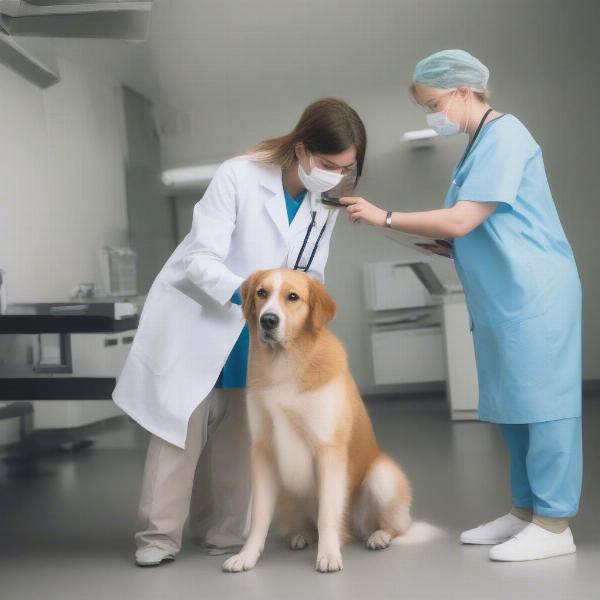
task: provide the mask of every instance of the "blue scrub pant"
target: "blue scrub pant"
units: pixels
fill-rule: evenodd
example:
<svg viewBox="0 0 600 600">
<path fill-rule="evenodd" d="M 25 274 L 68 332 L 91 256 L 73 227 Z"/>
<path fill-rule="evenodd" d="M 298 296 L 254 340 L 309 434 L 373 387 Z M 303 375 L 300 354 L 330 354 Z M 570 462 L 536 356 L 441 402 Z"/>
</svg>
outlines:
<svg viewBox="0 0 600 600">
<path fill-rule="evenodd" d="M 511 482 L 513 507 L 530 509 L 539 516 L 557 518 L 570 518 L 578 512 L 582 481 L 582 440 L 581 417 L 527 424 L 500 424 L 501 431 L 511 456 Z"/>
</svg>

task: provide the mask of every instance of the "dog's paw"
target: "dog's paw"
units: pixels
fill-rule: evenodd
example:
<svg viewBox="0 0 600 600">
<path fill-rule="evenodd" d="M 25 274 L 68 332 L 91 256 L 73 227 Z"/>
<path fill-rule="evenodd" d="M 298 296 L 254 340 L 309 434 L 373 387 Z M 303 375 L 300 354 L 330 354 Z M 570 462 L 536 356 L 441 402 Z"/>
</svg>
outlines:
<svg viewBox="0 0 600 600">
<path fill-rule="evenodd" d="M 316 564 L 316 570 L 323 573 L 330 572 L 334 572 L 341 571 L 343 568 L 342 558 L 339 552 L 335 553 L 331 552 L 318 553 Z"/>
<path fill-rule="evenodd" d="M 307 547 L 309 543 L 303 534 L 299 533 L 294 535 L 290 538 L 289 545 L 290 549 L 295 550 L 299 550 L 303 549 Z"/>
<path fill-rule="evenodd" d="M 249 570 L 255 567 L 256 564 L 259 557 L 259 553 L 252 553 L 243 551 L 227 559 L 224 563 L 222 569 L 225 572 L 240 572 Z"/>
<path fill-rule="evenodd" d="M 308 532 L 300 532 L 292 535 L 289 541 L 289 545 L 290 549 L 295 550 L 300 550 L 305 548 L 316 541 L 316 537 Z"/>
<path fill-rule="evenodd" d="M 378 550 L 387 548 L 390 544 L 392 538 L 390 534 L 383 530 L 377 530 L 371 534 L 366 543 L 368 548 L 374 550 Z"/>
</svg>

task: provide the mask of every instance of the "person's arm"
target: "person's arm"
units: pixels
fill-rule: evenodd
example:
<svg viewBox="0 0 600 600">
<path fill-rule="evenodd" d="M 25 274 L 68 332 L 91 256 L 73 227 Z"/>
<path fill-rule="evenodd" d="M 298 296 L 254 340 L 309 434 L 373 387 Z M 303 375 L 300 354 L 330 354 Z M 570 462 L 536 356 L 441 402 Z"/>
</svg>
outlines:
<svg viewBox="0 0 600 600">
<path fill-rule="evenodd" d="M 392 229 L 426 237 L 449 239 L 458 238 L 466 235 L 481 224 L 493 213 L 497 206 L 496 202 L 473 202 L 465 200 L 456 203 L 453 207 L 435 210 L 418 212 L 392 212 Z M 347 212 L 351 221 L 360 221 L 376 226 L 385 226 L 387 211 L 378 207 L 361 197 L 345 197 L 340 201 L 347 206 Z"/>
<path fill-rule="evenodd" d="M 186 276 L 197 286 L 221 305 L 227 304 L 244 280 L 226 267 L 224 261 L 229 252 L 232 234 L 236 224 L 236 209 L 237 187 L 231 162 L 226 162 L 218 169 L 202 199 L 197 203 L 194 209 L 190 248 L 183 258 L 183 266 Z"/>
</svg>

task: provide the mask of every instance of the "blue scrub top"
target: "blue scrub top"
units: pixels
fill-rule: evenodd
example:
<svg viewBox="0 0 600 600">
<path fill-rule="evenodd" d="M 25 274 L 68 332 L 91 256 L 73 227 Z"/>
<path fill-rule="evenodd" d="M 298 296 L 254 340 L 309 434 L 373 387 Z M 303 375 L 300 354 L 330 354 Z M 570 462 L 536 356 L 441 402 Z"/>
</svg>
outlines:
<svg viewBox="0 0 600 600">
<path fill-rule="evenodd" d="M 454 240 L 455 268 L 464 287 L 473 332 L 480 392 L 479 413 L 481 419 L 501 423 L 529 423 L 581 416 L 581 288 L 574 258 L 557 213 L 547 180 L 540 148 L 523 124 L 512 115 L 504 115 L 485 124 L 468 155 L 454 174 L 444 205 L 451 208 L 457 201 L 495 202 L 499 206 L 481 225 L 465 236 Z"/>
<path fill-rule="evenodd" d="M 246 386 L 247 367 L 249 348 L 249 330 L 247 324 L 243 329 L 240 335 L 228 357 L 222 371 L 219 376 L 216 387 L 221 388 L 242 388 Z M 288 223 L 291 223 L 299 210 L 300 206 L 306 195 L 306 190 L 302 191 L 298 196 L 294 197 L 284 188 L 284 194 L 288 219 Z M 232 297 L 231 301 L 237 304 L 241 304 L 241 300 L 239 290 L 237 290 Z"/>
</svg>

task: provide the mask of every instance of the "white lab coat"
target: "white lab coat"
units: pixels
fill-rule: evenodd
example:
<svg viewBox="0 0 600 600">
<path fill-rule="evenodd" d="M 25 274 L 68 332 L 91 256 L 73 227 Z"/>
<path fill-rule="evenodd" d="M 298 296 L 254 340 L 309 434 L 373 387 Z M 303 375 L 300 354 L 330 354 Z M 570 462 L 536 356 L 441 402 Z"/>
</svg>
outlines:
<svg viewBox="0 0 600 600">
<path fill-rule="evenodd" d="M 316 223 L 302 257 L 309 255 L 325 221 L 329 219 L 308 273 L 322 280 L 331 237 L 338 211 L 328 209 L 311 194 L 304 200 L 292 223 L 288 224 L 282 181 L 281 169 L 266 167 L 244 156 L 225 161 L 219 168 L 203 197 L 194 208 L 192 230 L 176 249 L 156 278 L 148 294 L 131 350 L 113 393 L 114 402 L 148 431 L 184 449 L 189 416 L 211 391 L 228 356 L 243 328 L 244 322 L 240 306 L 230 302 L 231 296 L 246 278 L 258 269 L 293 267 L 310 222 L 311 209 L 316 211 Z"/>
</svg>

